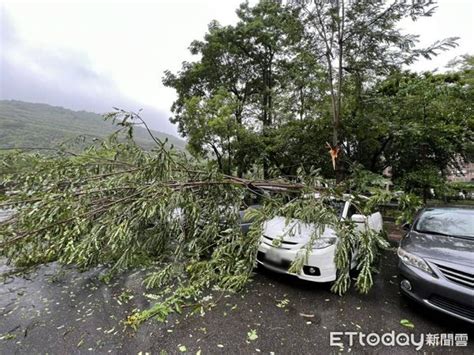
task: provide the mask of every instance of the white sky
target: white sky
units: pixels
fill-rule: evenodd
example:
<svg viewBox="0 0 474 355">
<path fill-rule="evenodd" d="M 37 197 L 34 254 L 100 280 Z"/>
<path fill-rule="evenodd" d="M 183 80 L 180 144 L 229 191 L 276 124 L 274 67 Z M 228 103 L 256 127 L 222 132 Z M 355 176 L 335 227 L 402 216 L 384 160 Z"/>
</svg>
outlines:
<svg viewBox="0 0 474 355">
<path fill-rule="evenodd" d="M 0 97 L 21 99 L 40 102 L 48 100 L 52 104 L 94 111 L 103 111 L 113 105 L 135 110 L 141 107 L 153 113 L 153 127 L 173 134 L 177 131 L 168 121 L 170 107 L 175 97 L 174 90 L 163 87 L 161 80 L 165 69 L 175 72 L 181 67 L 182 61 L 193 59 L 187 48 L 192 40 L 202 38 L 210 21 L 216 19 L 223 24 L 231 24 L 236 22 L 235 10 L 242 0 L 198 0 L 112 1 L 103 0 L 87 1 L 44 1 L 0 0 L 1 8 L 0 21 L 4 22 L 0 29 L 7 33 L 0 34 L 0 63 L 4 68 L 14 65 L 27 71 L 26 78 L 36 76 L 52 83 L 48 86 L 40 85 L 35 94 L 35 89 L 28 90 L 20 86 L 8 93 L 0 81 Z M 438 39 L 453 36 L 461 36 L 460 47 L 430 62 L 424 61 L 416 64 L 412 70 L 430 70 L 444 65 L 455 56 L 466 53 L 474 54 L 474 0 L 437 0 L 439 8 L 433 18 L 425 18 L 413 23 L 406 21 L 401 26 L 409 32 L 421 35 L 421 45 L 427 45 Z M 69 99 L 69 93 L 79 99 Z M 69 79 L 69 86 L 61 87 Z M 15 79 L 14 74 L 10 74 L 9 80 Z M 44 93 L 51 89 L 50 97 Z M 56 93 L 57 88 L 61 88 L 61 94 Z"/>
</svg>

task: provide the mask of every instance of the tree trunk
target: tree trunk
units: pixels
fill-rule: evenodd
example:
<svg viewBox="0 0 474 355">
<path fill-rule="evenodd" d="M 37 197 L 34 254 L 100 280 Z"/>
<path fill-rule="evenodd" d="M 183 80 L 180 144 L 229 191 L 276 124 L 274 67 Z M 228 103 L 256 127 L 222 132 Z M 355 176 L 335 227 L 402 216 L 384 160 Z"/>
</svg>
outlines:
<svg viewBox="0 0 474 355">
<path fill-rule="evenodd" d="M 219 171 L 224 172 L 223 170 L 222 157 L 218 150 L 215 146 L 214 144 L 210 144 L 216 156 L 217 161 L 219 169 Z"/>
<path fill-rule="evenodd" d="M 340 14 L 338 26 L 338 48 L 339 52 L 338 61 L 338 81 L 336 114 L 334 122 L 334 146 L 339 147 L 339 135 L 342 124 L 341 123 L 342 101 L 343 70 L 343 41 L 344 29 L 345 13 L 344 0 L 338 1 L 338 5 L 340 9 Z M 343 152 L 342 149 L 339 149 L 339 156 L 336 162 L 336 170 L 335 174 L 336 178 L 336 183 L 341 182 L 344 178 L 344 171 L 342 163 L 341 165 L 341 160 Z"/>
<path fill-rule="evenodd" d="M 272 111 L 271 113 L 272 105 L 272 91 L 271 93 L 272 85 L 272 69 L 271 65 L 273 56 L 274 55 L 270 54 L 270 60 L 266 64 L 263 70 L 263 87 L 262 118 L 262 126 L 263 139 L 266 140 L 268 133 L 268 129 L 272 123 Z M 263 171 L 264 179 L 269 179 L 269 163 L 266 155 L 264 153 L 263 160 Z"/>
</svg>

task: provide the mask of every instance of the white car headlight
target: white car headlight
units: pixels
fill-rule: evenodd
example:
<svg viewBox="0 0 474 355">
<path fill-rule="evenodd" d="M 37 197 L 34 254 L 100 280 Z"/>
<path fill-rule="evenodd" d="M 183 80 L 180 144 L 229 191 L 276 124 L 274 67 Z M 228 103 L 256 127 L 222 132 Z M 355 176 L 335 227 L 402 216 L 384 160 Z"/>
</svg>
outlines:
<svg viewBox="0 0 474 355">
<path fill-rule="evenodd" d="M 431 269 L 427 263 L 420 257 L 410 253 L 399 247 L 397 253 L 402 262 L 407 265 L 415 267 L 430 274 L 434 274 L 433 273 Z"/>
<path fill-rule="evenodd" d="M 316 239 L 313 244 L 312 247 L 314 249 L 321 249 L 326 248 L 330 246 L 335 244 L 337 239 L 333 237 L 321 237 L 317 239 Z"/>
</svg>

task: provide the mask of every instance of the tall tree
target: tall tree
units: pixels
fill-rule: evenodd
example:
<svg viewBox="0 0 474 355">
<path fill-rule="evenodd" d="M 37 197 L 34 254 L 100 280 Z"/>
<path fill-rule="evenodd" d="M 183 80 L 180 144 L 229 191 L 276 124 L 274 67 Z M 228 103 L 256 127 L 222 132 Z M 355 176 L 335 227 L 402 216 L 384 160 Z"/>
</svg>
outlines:
<svg viewBox="0 0 474 355">
<path fill-rule="evenodd" d="M 286 79 L 283 67 L 291 58 L 291 53 L 301 37 L 302 29 L 296 10 L 284 8 L 273 2 L 262 2 L 252 8 L 246 3 L 241 5 L 237 11 L 240 21 L 234 26 L 221 27 L 217 22 L 212 22 L 203 41 L 194 41 L 191 46 L 191 52 L 201 56 L 199 61 L 192 63 L 184 63 L 182 71 L 176 75 L 169 72 L 165 73 L 164 84 L 177 90 L 178 98 L 172 108 L 174 115 L 171 122 L 178 123 L 180 132 L 186 136 L 209 137 L 193 130 L 195 116 L 185 114 L 188 108 L 187 104 L 191 98 L 201 101 L 209 100 L 222 91 L 226 91 L 234 103 L 233 118 L 236 124 L 248 131 L 236 130 L 246 135 L 246 140 L 237 134 L 229 138 L 236 144 L 247 144 L 252 131 L 261 134 L 264 140 L 268 134 L 268 130 L 275 122 L 275 98 Z M 238 159 L 236 163 L 239 177 L 250 167 L 249 160 L 241 154 L 237 154 Z M 269 162 L 264 150 L 260 150 L 258 159 L 263 165 L 264 176 L 268 176 Z M 204 146 L 207 142 L 193 138 L 196 145 Z M 200 129 L 207 129 L 202 124 Z M 242 152 L 246 149 L 236 149 Z"/>
<path fill-rule="evenodd" d="M 359 90 L 365 85 L 369 76 L 385 75 L 405 65 L 412 63 L 421 56 L 430 58 L 440 51 L 455 46 L 455 37 L 440 41 L 425 49 L 416 49 L 417 36 L 403 33 L 397 29 L 398 22 L 404 18 L 410 17 L 414 20 L 422 16 L 431 16 L 434 10 L 433 4 L 429 1 L 425 2 L 414 2 L 394 1 L 388 5 L 382 1 L 358 1 L 348 2 L 344 0 L 325 1 L 317 0 L 313 2 L 303 2 L 302 6 L 309 42 L 314 54 L 321 62 L 324 67 L 331 101 L 331 112 L 333 120 L 332 145 L 333 150 L 337 150 L 341 147 L 348 148 L 341 133 L 344 119 L 344 99 L 346 95 L 344 88 L 345 81 L 348 76 L 354 76 Z M 339 181 L 342 177 L 341 165 L 339 160 L 336 166 L 336 177 Z"/>
<path fill-rule="evenodd" d="M 165 72 L 163 83 L 167 86 L 172 87 L 177 91 L 178 97 L 171 107 L 174 115 L 170 120 L 174 123 L 178 123 L 178 128 L 181 134 L 189 138 L 189 149 L 192 154 L 205 157 L 214 156 L 221 171 L 228 172 L 234 165 L 232 154 L 236 144 L 240 139 L 239 133 L 244 121 L 244 111 L 249 100 L 256 92 L 253 68 L 245 64 L 245 58 L 241 55 L 241 51 L 236 44 L 237 40 L 235 30 L 231 27 L 222 27 L 216 22 L 212 22 L 209 26 L 209 32 L 205 37 L 204 41 L 194 41 L 190 47 L 191 53 L 202 57 L 198 62 L 184 63 L 181 72 L 174 74 L 169 71 Z M 243 166 L 242 162 L 236 162 L 240 176 L 243 172 Z"/>
<path fill-rule="evenodd" d="M 408 72 L 397 72 L 386 78 L 380 80 L 373 88 L 365 91 L 362 100 L 364 104 L 361 114 L 346 121 L 345 131 L 350 147 L 350 159 L 375 172 L 381 172 L 390 166 L 394 182 L 409 190 L 428 196 L 428 189 L 443 190 L 445 179 L 449 172 L 460 170 L 459 164 L 470 159 L 474 139 L 473 100 L 473 88 L 463 77 L 463 72 L 417 74 Z"/>
</svg>

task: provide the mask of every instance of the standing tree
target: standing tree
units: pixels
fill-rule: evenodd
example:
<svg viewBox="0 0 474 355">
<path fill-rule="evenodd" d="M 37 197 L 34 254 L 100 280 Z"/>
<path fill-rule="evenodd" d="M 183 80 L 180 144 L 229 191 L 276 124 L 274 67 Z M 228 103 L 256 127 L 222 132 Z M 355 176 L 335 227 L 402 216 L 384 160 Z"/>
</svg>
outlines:
<svg viewBox="0 0 474 355">
<path fill-rule="evenodd" d="M 377 128 L 365 133 L 359 131 L 359 137 L 367 137 L 365 144 L 360 142 L 356 147 L 359 158 L 374 161 L 367 164 L 382 164 L 382 168 L 391 166 L 393 179 L 406 189 L 422 194 L 427 198 L 429 189 L 434 188 L 438 192 L 442 192 L 446 175 L 451 171 L 460 171 L 460 163 L 469 159 L 468 154 L 474 139 L 472 113 L 474 109 L 472 102 L 473 88 L 465 81 L 460 73 L 432 74 L 434 73 L 417 74 L 404 72 L 394 74 L 377 85 L 372 93 L 366 97 L 365 117 L 371 125 L 378 124 Z M 374 146 L 367 145 L 366 141 L 373 142 Z"/>
<path fill-rule="evenodd" d="M 263 176 L 268 176 L 269 160 L 265 151 L 256 142 L 256 134 L 260 135 L 264 142 L 269 130 L 279 119 L 275 107 L 276 95 L 281 95 L 286 79 L 286 67 L 291 59 L 295 47 L 301 37 L 302 29 L 296 10 L 284 8 L 273 2 L 262 2 L 253 7 L 243 3 L 237 11 L 240 21 L 234 26 L 221 27 L 217 22 L 212 22 L 203 41 L 194 41 L 191 46 L 191 53 L 202 56 L 199 61 L 192 63 L 184 63 L 182 71 L 176 75 L 166 71 L 164 85 L 177 89 L 178 98 L 171 108 L 175 116 L 170 120 L 179 125 L 179 131 L 185 136 L 189 136 L 193 143 L 191 147 L 193 153 L 203 153 L 209 145 L 219 163 L 223 154 L 233 154 L 234 164 L 229 169 L 237 165 L 237 173 L 240 177 L 254 162 L 259 161 L 263 166 Z M 196 125 L 196 115 L 188 113 L 198 105 L 207 106 L 206 102 L 224 94 L 232 101 L 232 111 L 229 119 L 233 120 L 237 128 L 232 135 L 222 137 L 217 131 L 204 134 L 198 131 L 209 130 L 206 116 L 201 118 L 201 124 Z M 216 141 L 229 143 L 225 153 L 215 145 Z M 247 156 L 249 143 L 255 144 L 255 148 L 251 156 Z M 228 150 L 233 145 L 235 150 Z M 191 107 L 188 102 L 194 102 Z"/>
<path fill-rule="evenodd" d="M 427 58 L 434 56 L 440 51 L 456 46 L 455 37 L 440 41 L 425 49 L 416 49 L 417 36 L 402 33 L 397 27 L 400 20 L 410 17 L 414 20 L 422 16 L 431 16 L 435 8 L 431 2 L 414 2 L 394 1 L 388 5 L 382 1 L 358 1 L 348 2 L 344 0 L 338 0 L 330 1 L 318 0 L 305 3 L 296 6 L 302 8 L 310 48 L 324 67 L 326 80 L 329 87 L 329 94 L 331 101 L 331 112 L 333 120 L 332 145 L 332 150 L 336 152 L 342 147 L 347 151 L 349 147 L 342 134 L 345 111 L 345 98 L 354 93 L 347 92 L 345 84 L 349 76 L 355 82 L 355 92 L 362 90 L 373 77 L 387 74 L 413 62 L 421 56 Z M 342 165 L 339 158 L 336 162 L 336 178 L 339 182 L 343 177 Z"/>
</svg>

